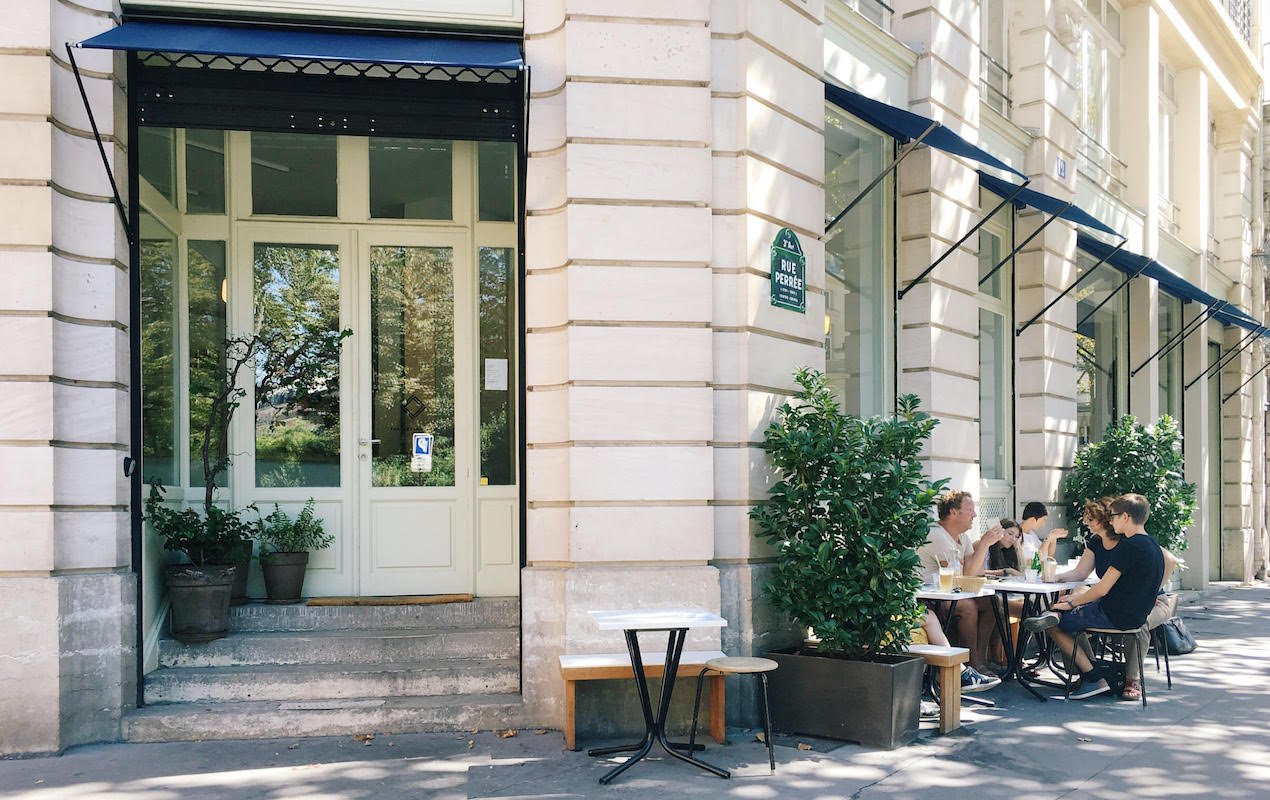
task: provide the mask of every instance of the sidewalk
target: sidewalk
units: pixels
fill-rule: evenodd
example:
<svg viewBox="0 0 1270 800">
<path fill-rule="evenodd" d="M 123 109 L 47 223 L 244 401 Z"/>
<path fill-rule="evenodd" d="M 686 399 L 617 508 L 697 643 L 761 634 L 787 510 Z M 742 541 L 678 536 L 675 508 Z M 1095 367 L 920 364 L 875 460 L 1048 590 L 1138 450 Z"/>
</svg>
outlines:
<svg viewBox="0 0 1270 800">
<path fill-rule="evenodd" d="M 641 762 L 607 788 L 596 783 L 612 762 L 564 750 L 559 732 L 520 731 L 506 739 L 493 733 L 378 736 L 365 742 L 344 738 L 86 746 L 54 758 L 0 761 L 0 797 L 16 800 L 273 800 L 393 800 L 408 798 L 648 797 L 763 798 L 958 798 L 1027 800 L 1206 796 L 1224 799 L 1266 797 L 1270 791 L 1270 587 L 1260 583 L 1254 587 L 1224 588 L 1179 609 L 1201 644 L 1199 651 L 1173 660 L 1174 690 L 1147 664 L 1148 708 L 1103 697 L 1081 703 L 1037 702 L 1013 684 L 988 694 L 1000 707 L 987 710 L 965 709 L 963 730 L 943 738 L 926 728 L 915 745 L 888 752 L 803 737 L 778 737 L 776 776 L 769 775 L 765 750 L 750 733 L 733 732 L 733 745 L 708 747 L 704 758 L 734 771 L 727 782 L 666 758 Z"/>
</svg>

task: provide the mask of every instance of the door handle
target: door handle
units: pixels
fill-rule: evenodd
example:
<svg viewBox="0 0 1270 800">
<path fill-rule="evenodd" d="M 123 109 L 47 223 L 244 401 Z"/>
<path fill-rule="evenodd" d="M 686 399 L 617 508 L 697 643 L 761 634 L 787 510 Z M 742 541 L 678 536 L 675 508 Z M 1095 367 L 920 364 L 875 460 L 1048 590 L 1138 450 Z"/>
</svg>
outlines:
<svg viewBox="0 0 1270 800">
<path fill-rule="evenodd" d="M 359 439 L 359 444 L 363 446 L 368 446 L 374 444 L 380 444 L 382 440 L 378 439 Z"/>
</svg>

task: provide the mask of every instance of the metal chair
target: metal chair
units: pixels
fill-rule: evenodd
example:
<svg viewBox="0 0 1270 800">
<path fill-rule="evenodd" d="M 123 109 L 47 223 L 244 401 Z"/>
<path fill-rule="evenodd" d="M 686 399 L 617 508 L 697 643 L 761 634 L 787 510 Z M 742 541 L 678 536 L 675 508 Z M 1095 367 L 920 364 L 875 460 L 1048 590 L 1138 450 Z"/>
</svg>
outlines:
<svg viewBox="0 0 1270 800">
<path fill-rule="evenodd" d="M 1089 628 L 1077 633 L 1073 645 L 1072 652 L 1068 661 L 1068 678 L 1072 677 L 1071 669 L 1076 663 L 1076 650 L 1082 638 L 1087 642 L 1090 635 L 1121 639 L 1132 637 L 1138 641 L 1137 654 L 1139 681 L 1141 685 L 1141 702 L 1144 709 L 1147 702 L 1147 695 L 1144 664 L 1144 655 L 1152 634 L 1145 624 L 1139 628 L 1133 629 Z M 1125 648 L 1111 649 L 1113 660 L 1117 660 L 1116 656 L 1124 657 Z M 1069 680 L 1064 685 L 1064 701 L 1070 696 L 1071 685 Z M 1093 652 L 1092 647 L 1086 652 Z"/>
<path fill-rule="evenodd" d="M 768 750 L 771 773 L 775 772 L 774 753 L 770 725 L 770 717 L 768 701 L 768 685 L 766 673 L 776 669 L 779 664 L 774 660 L 757 657 L 725 657 L 708 660 L 698 675 L 692 723 L 690 731 L 689 746 L 690 751 L 695 745 L 695 736 L 697 730 L 703 680 L 708 673 L 723 674 L 744 674 L 757 673 L 761 679 L 763 706 L 762 704 L 764 739 Z"/>
</svg>

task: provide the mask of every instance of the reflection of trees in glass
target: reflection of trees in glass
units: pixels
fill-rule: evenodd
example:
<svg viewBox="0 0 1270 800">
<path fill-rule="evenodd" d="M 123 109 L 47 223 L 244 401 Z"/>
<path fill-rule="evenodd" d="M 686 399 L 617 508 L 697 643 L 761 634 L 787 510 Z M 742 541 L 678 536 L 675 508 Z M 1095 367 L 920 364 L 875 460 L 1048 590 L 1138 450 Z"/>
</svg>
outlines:
<svg viewBox="0 0 1270 800">
<path fill-rule="evenodd" d="M 379 442 L 375 454 L 372 479 L 375 486 L 454 486 L 455 462 L 453 250 L 439 247 L 376 247 L 371 250 L 373 432 Z M 412 473 L 409 468 L 413 432 L 431 433 L 434 437 L 431 473 Z"/>
<path fill-rule="evenodd" d="M 190 444 L 190 486 L 205 486 L 202 451 L 209 413 L 226 368 L 226 305 L 223 290 L 225 278 L 225 244 L 221 241 L 190 241 L 188 249 L 187 279 L 189 312 L 189 345 L 190 361 L 189 384 Z M 226 459 L 229 453 L 214 450 L 212 455 L 215 460 Z"/>
<path fill-rule="evenodd" d="M 175 393 L 177 382 L 175 371 L 175 241 L 171 239 L 147 239 L 140 242 L 141 296 L 141 357 L 144 370 L 142 385 L 142 460 L 145 481 L 171 485 L 176 483 Z"/>
<path fill-rule="evenodd" d="M 514 483 L 514 472 L 512 438 L 512 387 L 514 380 L 512 313 L 510 305 L 512 249 L 481 247 L 479 259 L 480 362 L 477 368 L 483 372 L 485 359 L 507 359 L 508 388 L 504 390 L 490 390 L 484 387 L 484 374 L 477 375 L 480 386 L 480 435 L 481 476 L 486 478 L 490 485 L 508 485 Z"/>
<path fill-rule="evenodd" d="M 258 344 L 254 351 L 256 411 L 256 478 L 259 486 L 339 486 L 339 351 L 342 339 L 350 333 L 339 330 L 339 259 L 338 248 L 308 245 L 257 244 L 254 255 L 255 296 L 254 329 Z"/>
</svg>

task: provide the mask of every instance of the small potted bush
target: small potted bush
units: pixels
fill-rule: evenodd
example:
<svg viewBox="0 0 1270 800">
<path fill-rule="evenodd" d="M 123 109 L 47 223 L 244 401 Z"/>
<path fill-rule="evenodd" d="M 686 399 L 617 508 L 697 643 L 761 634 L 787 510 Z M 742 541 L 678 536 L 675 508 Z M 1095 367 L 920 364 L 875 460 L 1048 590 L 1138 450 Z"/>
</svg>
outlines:
<svg viewBox="0 0 1270 800">
<path fill-rule="evenodd" d="M 902 651 L 923 612 L 915 596 L 921 581 L 915 549 L 927 540 L 934 500 L 946 481 L 927 481 L 918 458 L 937 421 L 919 410 L 916 396 L 900 397 L 894 416 L 865 418 L 843 414 L 825 376 L 805 369 L 795 374 L 800 390 L 792 401 L 781 406 L 766 432 L 763 446 L 777 475 L 768 500 L 751 511 L 760 536 L 776 547 L 774 574 L 764 591 L 775 607 L 804 629 L 812 628 L 820 641 L 816 648 L 788 648 L 767 654 L 781 665 L 771 676 L 773 723 L 779 730 L 855 741 L 874 746 L 894 747 L 916 736 L 923 661 Z"/>
<path fill-rule="evenodd" d="M 298 602 L 301 597 L 310 551 L 324 549 L 330 546 L 334 539 L 332 535 L 325 532 L 322 520 L 315 514 L 314 501 L 311 497 L 297 516 L 293 518 L 283 512 L 277 504 L 269 515 L 261 515 L 257 508 L 257 519 L 253 524 L 260 547 L 260 559 L 269 603 L 282 604 Z"/>
<path fill-rule="evenodd" d="M 165 579 L 171 602 L 171 631 L 174 638 L 184 642 L 207 642 L 227 635 L 230 598 L 238 563 L 250 556 L 252 546 L 248 526 L 236 512 L 209 505 L 203 514 L 192 508 L 174 509 L 163 505 L 164 491 L 158 484 L 152 484 L 144 515 L 162 540 L 164 549 L 182 554 L 187 561 L 166 566 Z"/>
</svg>

